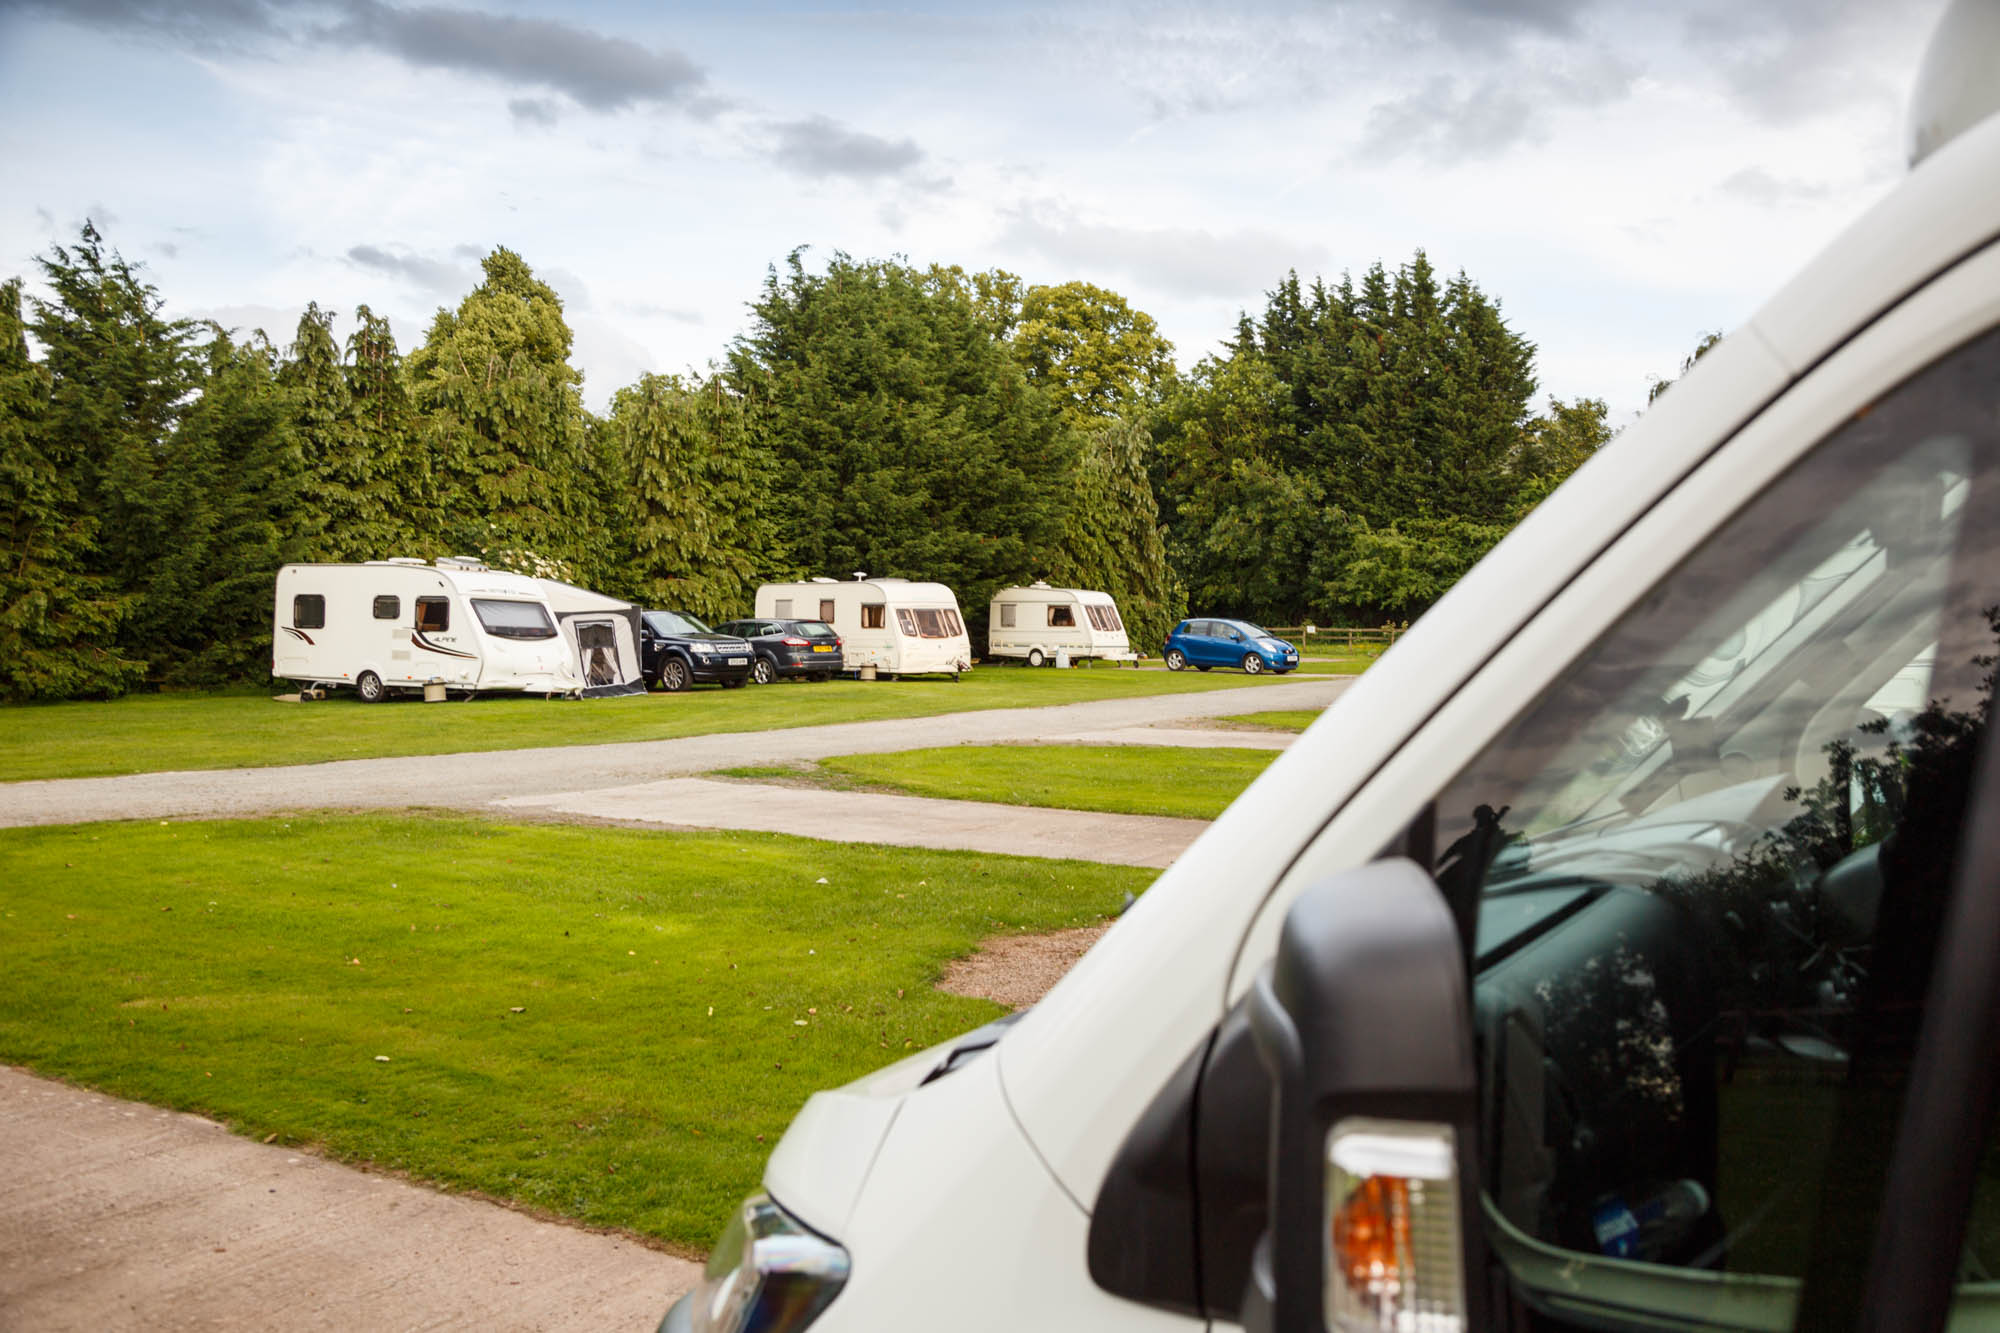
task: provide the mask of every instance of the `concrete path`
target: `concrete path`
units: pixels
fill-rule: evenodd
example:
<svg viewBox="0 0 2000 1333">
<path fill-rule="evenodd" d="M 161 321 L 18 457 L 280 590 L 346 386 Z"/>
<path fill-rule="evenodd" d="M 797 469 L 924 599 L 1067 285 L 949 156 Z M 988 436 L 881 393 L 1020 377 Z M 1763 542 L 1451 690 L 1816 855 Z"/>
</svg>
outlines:
<svg viewBox="0 0 2000 1333">
<path fill-rule="evenodd" d="M 831 791 L 782 785 L 683 778 L 573 793 L 509 798 L 496 803 L 502 809 L 564 814 L 663 827 L 762 830 L 829 840 L 1097 861 L 1106 863 L 1165 868 L 1208 826 L 1204 820 L 1124 815 L 873 793 Z"/>
<path fill-rule="evenodd" d="M 198 1117 L 105 1097 L 0 1066 L 0 1180 L 6 1181 L 0 1219 L 0 1328 L 21 1330 L 566 1328 L 651 1331 L 673 1299 L 699 1277 L 698 1265 L 619 1238 L 540 1221 L 491 1203 L 441 1193 L 245 1139 Z"/>
<path fill-rule="evenodd" d="M 1183 694 L 1116 699 L 1040 708 L 991 710 L 927 717 L 615 744 L 343 761 L 315 765 L 145 774 L 120 777 L 20 782 L 0 785 L 0 826 L 82 822 L 107 819 L 250 815 L 311 808 L 481 807 L 503 798 L 625 786 L 733 766 L 948 745 L 1063 740 L 1252 711 L 1323 707 L 1349 686 L 1351 678 L 1337 677 Z"/>
</svg>

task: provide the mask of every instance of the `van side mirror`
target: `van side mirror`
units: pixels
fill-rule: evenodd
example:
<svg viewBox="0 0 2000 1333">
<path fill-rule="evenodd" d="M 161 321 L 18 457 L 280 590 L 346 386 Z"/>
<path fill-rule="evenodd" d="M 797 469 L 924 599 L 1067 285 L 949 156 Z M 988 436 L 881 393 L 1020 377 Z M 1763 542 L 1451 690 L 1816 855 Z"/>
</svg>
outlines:
<svg viewBox="0 0 2000 1333">
<path fill-rule="evenodd" d="M 1243 1301 L 1246 1333 L 1309 1333 L 1403 1327 L 1449 1332 L 1483 1327 L 1479 1285 L 1476 1131 L 1477 1084 L 1465 959 L 1451 910 L 1429 875 L 1410 860 L 1391 858 L 1346 872 L 1302 894 L 1286 916 L 1275 957 L 1254 980 L 1248 1015 L 1259 1054 L 1272 1082 L 1268 1228 L 1257 1247 Z"/>
</svg>

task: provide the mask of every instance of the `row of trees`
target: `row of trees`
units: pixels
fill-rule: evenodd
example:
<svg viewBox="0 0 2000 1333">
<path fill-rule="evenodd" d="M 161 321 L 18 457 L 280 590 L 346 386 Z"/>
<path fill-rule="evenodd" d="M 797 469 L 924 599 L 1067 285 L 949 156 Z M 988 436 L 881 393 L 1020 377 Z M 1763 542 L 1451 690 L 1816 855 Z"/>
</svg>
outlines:
<svg viewBox="0 0 2000 1333">
<path fill-rule="evenodd" d="M 1603 403 L 1554 404 L 1533 416 L 1533 349 L 1463 274 L 1441 287 L 1424 258 L 1332 288 L 1287 277 L 1224 350 L 1181 377 L 1151 317 L 1089 283 L 1029 287 L 1011 274 L 835 257 L 816 272 L 796 253 L 770 273 L 724 363 L 704 376 L 641 375 L 600 416 L 585 411 L 560 298 L 511 250 L 486 257 L 483 280 L 404 357 L 386 322 L 363 305 L 343 346 L 328 312 L 309 306 L 288 345 L 166 318 L 160 295 L 90 227 L 38 260 L 48 296 L 25 303 L 18 280 L 0 289 L 0 698 L 107 696 L 137 686 L 256 679 L 269 670 L 270 580 L 279 563 L 467 554 L 716 619 L 745 613 L 761 580 L 850 570 L 942 580 L 958 590 L 977 635 L 994 588 L 1034 578 L 1111 590 L 1141 644 L 1155 646 L 1187 606 L 1279 622 L 1415 615 L 1605 437 Z"/>
</svg>

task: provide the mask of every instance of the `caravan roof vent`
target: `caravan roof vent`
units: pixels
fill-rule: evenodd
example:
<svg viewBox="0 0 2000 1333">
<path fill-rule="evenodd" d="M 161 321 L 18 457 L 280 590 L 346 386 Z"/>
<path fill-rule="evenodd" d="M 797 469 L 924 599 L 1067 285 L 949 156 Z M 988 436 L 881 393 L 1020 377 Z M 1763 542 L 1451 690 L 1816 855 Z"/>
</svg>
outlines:
<svg viewBox="0 0 2000 1333">
<path fill-rule="evenodd" d="M 437 568 L 471 572 L 484 572 L 490 569 L 488 565 L 475 557 L 467 556 L 457 556 L 453 557 L 440 557 L 436 562 Z"/>
<path fill-rule="evenodd" d="M 852 574 L 855 581 L 865 581 L 867 577 L 866 571 L 856 571 Z"/>
<path fill-rule="evenodd" d="M 413 566 L 420 567 L 426 566 L 429 562 L 421 558 L 411 557 L 393 557 L 380 560 L 362 562 L 366 564 L 379 565 Z"/>
<path fill-rule="evenodd" d="M 809 581 L 816 584 L 832 584 L 837 582 L 837 580 L 824 576 L 813 576 Z"/>
<path fill-rule="evenodd" d="M 1040 590 L 1050 590 L 1051 585 L 1042 580 L 1037 580 L 1030 585 L 1031 589 Z"/>
</svg>

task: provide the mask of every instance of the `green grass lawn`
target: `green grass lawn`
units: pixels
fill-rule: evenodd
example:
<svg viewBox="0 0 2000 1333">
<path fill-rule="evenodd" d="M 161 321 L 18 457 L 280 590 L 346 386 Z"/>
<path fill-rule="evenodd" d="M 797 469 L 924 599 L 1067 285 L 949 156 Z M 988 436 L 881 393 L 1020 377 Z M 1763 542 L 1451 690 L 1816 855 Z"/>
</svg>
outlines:
<svg viewBox="0 0 2000 1333">
<path fill-rule="evenodd" d="M 1275 751 L 1229 748 L 1204 749 L 1148 746 L 1003 745 L 945 747 L 881 754 L 840 756 L 802 765 L 745 767 L 722 770 L 723 777 L 800 779 L 839 789 L 867 788 L 920 796 L 1133 814 L 1213 819 L 1278 755 Z"/>
<path fill-rule="evenodd" d="M 1291 710 L 1270 710 L 1222 716 L 1215 720 L 1265 729 L 1293 732 L 1302 732 L 1321 715 L 1318 709 L 1295 709 Z"/>
<path fill-rule="evenodd" d="M 579 701 L 490 697 L 432 705 L 402 698 L 369 707 L 345 693 L 320 703 L 274 703 L 271 690 L 144 695 L 108 702 L 0 707 L 0 782 L 176 770 L 295 764 L 344 759 L 663 739 L 699 734 L 757 730 L 1264 685 L 1273 679 L 1242 674 L 1113 670 L 1032 671 L 1013 667 L 981 667 L 955 683 L 948 678 L 782 685 Z"/>
<path fill-rule="evenodd" d="M 103 824 L 0 831 L 0 937 L 10 977 L 0 992 L 0 1058 L 112 1093 L 223 1119 L 235 1129 L 702 1250 L 807 1096 L 996 1016 L 998 1006 L 933 991 L 941 965 L 992 932 L 1082 925 L 1112 911 L 1153 872 L 1088 864 L 825 843 L 760 834 L 684 835 L 426 817 L 335 816 L 261 821 Z"/>
</svg>

